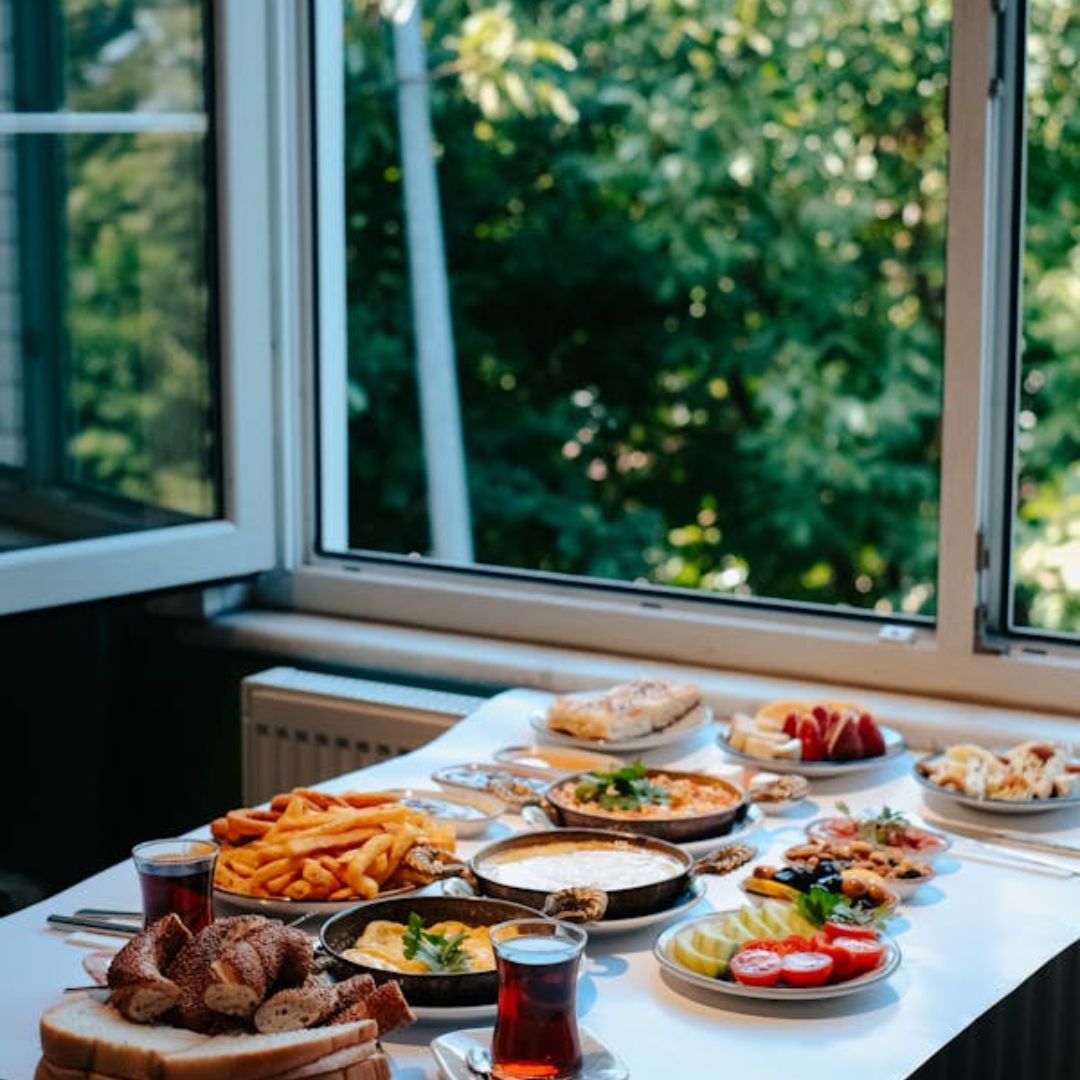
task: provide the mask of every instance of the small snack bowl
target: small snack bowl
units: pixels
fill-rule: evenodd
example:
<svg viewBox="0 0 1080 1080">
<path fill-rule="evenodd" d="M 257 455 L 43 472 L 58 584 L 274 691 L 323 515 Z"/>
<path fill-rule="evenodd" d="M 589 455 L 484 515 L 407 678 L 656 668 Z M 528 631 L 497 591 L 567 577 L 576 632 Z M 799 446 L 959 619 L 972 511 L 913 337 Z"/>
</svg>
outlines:
<svg viewBox="0 0 1080 1080">
<path fill-rule="evenodd" d="M 426 813 L 435 820 L 452 828 L 456 836 L 465 838 L 480 835 L 508 809 L 506 804 L 496 796 L 483 791 L 404 788 L 389 791 L 401 804 Z"/>
<path fill-rule="evenodd" d="M 568 746 L 535 744 L 505 747 L 494 754 L 495 761 L 535 768 L 548 769 L 560 774 L 568 774 L 586 771 L 597 771 L 619 769 L 626 763 L 621 759 L 610 755 Z"/>
</svg>

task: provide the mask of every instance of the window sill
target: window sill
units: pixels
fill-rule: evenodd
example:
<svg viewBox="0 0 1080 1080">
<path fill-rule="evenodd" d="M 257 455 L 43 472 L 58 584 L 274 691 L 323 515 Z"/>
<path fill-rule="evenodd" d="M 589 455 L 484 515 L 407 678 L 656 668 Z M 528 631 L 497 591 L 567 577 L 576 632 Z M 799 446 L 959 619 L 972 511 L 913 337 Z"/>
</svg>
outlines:
<svg viewBox="0 0 1080 1080">
<path fill-rule="evenodd" d="M 273 611 L 247 611 L 225 615 L 205 625 L 184 627 L 183 635 L 204 645 L 261 652 L 298 661 L 330 663 L 424 679 L 488 685 L 494 688 L 525 686 L 556 692 L 587 689 L 646 674 L 695 681 L 718 716 L 753 708 L 755 703 L 774 698 L 852 695 L 834 684 L 769 677 L 708 667 L 642 660 L 609 654 L 324 616 Z M 936 749 L 966 739 L 1002 745 L 1034 737 L 1073 742 L 1080 731 L 1075 720 L 1053 715 L 917 696 L 859 690 L 856 695 L 887 723 L 900 729 L 914 747 Z"/>
</svg>

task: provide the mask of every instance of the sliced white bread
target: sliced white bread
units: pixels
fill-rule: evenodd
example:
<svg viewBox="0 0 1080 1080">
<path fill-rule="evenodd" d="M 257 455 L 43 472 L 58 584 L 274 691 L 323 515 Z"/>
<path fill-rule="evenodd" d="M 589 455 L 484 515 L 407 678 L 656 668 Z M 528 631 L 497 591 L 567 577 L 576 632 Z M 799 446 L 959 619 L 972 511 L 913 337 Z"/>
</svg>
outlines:
<svg viewBox="0 0 1080 1080">
<path fill-rule="evenodd" d="M 113 1080 L 265 1080 L 308 1065 L 338 1051 L 375 1040 L 378 1027 L 373 1020 L 274 1034 L 238 1034 L 209 1036 L 163 1025 L 139 1025 L 127 1020 L 116 1009 L 85 995 L 53 1006 L 43 1014 L 40 1027 L 42 1050 L 49 1064 L 90 1074 L 97 1073 Z"/>
<path fill-rule="evenodd" d="M 305 1072 L 292 1071 L 269 1080 L 390 1080 L 391 1072 L 389 1061 L 385 1054 L 373 1049 L 376 1043 L 361 1044 L 367 1056 L 350 1061 L 338 1056 L 345 1052 L 335 1052 L 304 1068 Z M 34 1080 L 118 1080 L 105 1074 L 65 1068 L 51 1063 L 47 1058 L 42 1058 L 36 1070 Z M 318 1072 L 308 1072 L 312 1068 L 318 1068 Z"/>
</svg>

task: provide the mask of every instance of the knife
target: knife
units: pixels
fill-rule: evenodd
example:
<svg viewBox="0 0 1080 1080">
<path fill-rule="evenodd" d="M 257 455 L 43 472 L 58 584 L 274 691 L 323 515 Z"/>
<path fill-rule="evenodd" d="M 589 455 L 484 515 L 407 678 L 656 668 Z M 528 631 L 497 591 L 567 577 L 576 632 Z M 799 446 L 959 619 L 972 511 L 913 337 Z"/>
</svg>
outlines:
<svg viewBox="0 0 1080 1080">
<path fill-rule="evenodd" d="M 142 925 L 125 927 L 115 922 L 104 919 L 97 919 L 86 917 L 67 916 L 55 914 L 50 914 L 47 918 L 47 922 L 53 927 L 90 929 L 100 933 L 123 937 L 131 937 L 143 930 Z"/>
</svg>

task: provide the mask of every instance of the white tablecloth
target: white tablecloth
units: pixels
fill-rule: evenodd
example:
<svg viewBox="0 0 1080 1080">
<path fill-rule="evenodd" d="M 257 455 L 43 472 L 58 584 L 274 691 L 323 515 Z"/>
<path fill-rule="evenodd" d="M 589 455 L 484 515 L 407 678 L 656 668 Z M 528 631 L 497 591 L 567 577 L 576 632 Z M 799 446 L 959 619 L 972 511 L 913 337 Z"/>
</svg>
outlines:
<svg viewBox="0 0 1080 1080">
<path fill-rule="evenodd" d="M 892 925 L 903 953 L 903 965 L 885 984 L 849 998 L 794 1006 L 710 997 L 686 989 L 662 976 L 650 951 L 658 929 L 590 942 L 579 998 L 581 1020 L 625 1059 L 635 1080 L 762 1075 L 834 1080 L 840 1065 L 846 1075 L 886 1080 L 906 1077 L 979 1016 L 1080 937 L 1080 881 L 951 858 Z M 85 984 L 80 949 L 44 924 L 48 912 L 69 913 L 80 907 L 138 909 L 137 881 L 129 862 L 103 872 L 51 899 L 0 921 L 0 1080 L 31 1080 L 38 1055 L 37 1020 L 41 1010 L 58 999 L 63 986 Z M 535 741 L 527 717 L 547 700 L 545 695 L 514 690 L 495 698 L 433 743 L 406 756 L 328 783 L 330 790 L 425 784 L 434 768 L 473 760 L 487 760 L 501 746 Z M 911 756 L 850 777 L 815 783 L 811 800 L 782 816 L 768 817 L 752 839 L 773 855 L 802 836 L 802 827 L 842 797 L 856 810 L 884 803 L 918 812 L 924 794 L 910 777 Z M 438 1075 L 426 1045 L 441 1029 L 418 1025 L 388 1041 L 398 1080 L 434 1080 Z M 1080 811 L 1060 811 L 1032 818 L 966 815 L 934 800 L 951 815 L 1080 843 Z M 722 763 L 724 757 L 705 733 L 694 742 L 644 755 L 649 763 Z M 740 905 L 739 873 L 726 878 L 708 878 L 708 895 L 692 914 Z M 520 826 L 517 818 L 491 829 L 486 841 Z"/>
</svg>

